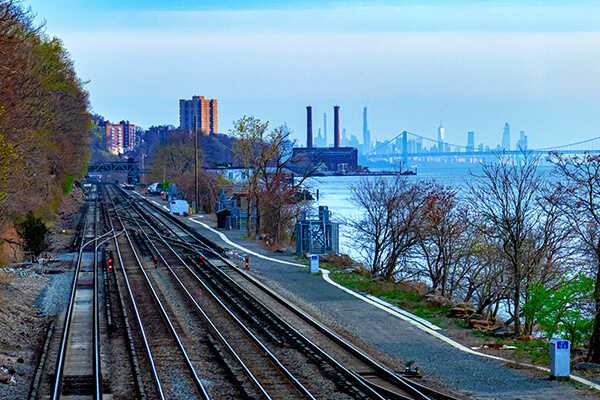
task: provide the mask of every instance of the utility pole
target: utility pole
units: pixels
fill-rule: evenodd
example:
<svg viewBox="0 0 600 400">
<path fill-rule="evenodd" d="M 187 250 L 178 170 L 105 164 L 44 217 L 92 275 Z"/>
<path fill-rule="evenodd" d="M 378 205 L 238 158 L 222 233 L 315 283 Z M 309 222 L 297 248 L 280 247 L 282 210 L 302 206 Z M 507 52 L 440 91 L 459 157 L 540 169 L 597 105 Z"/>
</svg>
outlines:
<svg viewBox="0 0 600 400">
<path fill-rule="evenodd" d="M 193 123 L 194 145 L 194 183 L 195 203 L 194 207 L 195 213 L 198 213 L 199 203 L 198 179 L 198 143 L 197 126 L 197 122 L 195 114 L 193 117 Z"/>
</svg>

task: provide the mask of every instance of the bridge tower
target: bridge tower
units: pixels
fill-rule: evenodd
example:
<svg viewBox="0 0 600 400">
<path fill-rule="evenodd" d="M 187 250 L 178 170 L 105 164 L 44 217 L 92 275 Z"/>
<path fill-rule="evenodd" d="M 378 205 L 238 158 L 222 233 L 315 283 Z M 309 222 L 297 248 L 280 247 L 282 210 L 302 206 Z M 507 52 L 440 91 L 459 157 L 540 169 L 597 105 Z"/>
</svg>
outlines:
<svg viewBox="0 0 600 400">
<path fill-rule="evenodd" d="M 408 135 L 407 131 L 403 131 L 401 135 L 402 145 L 402 163 L 401 170 L 404 169 L 408 169 L 408 139 L 407 135 Z"/>
</svg>

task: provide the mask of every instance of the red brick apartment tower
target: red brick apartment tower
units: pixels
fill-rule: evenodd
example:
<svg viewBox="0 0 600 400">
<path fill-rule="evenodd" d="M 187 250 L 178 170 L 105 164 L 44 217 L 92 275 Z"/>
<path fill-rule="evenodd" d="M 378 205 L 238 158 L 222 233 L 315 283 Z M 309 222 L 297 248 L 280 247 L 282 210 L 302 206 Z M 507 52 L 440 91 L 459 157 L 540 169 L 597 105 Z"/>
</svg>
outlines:
<svg viewBox="0 0 600 400">
<path fill-rule="evenodd" d="M 193 96 L 191 100 L 182 99 L 179 101 L 180 107 L 180 129 L 193 130 L 194 118 L 195 116 L 197 129 L 204 135 L 217 134 L 218 130 L 217 99 L 207 99 L 203 96 Z"/>
<path fill-rule="evenodd" d="M 135 146 L 135 125 L 130 123 L 129 121 L 122 121 L 119 123 L 112 123 L 109 121 L 105 121 L 105 142 L 106 150 L 113 154 L 122 154 L 127 151 L 133 149 Z"/>
<path fill-rule="evenodd" d="M 210 134 L 217 135 L 218 133 L 218 115 L 217 100 L 212 98 L 209 102 L 209 130 Z"/>
<path fill-rule="evenodd" d="M 107 151 L 113 154 L 122 154 L 124 151 L 124 132 L 122 124 L 114 124 L 106 120 L 105 127 L 105 143 Z"/>
</svg>

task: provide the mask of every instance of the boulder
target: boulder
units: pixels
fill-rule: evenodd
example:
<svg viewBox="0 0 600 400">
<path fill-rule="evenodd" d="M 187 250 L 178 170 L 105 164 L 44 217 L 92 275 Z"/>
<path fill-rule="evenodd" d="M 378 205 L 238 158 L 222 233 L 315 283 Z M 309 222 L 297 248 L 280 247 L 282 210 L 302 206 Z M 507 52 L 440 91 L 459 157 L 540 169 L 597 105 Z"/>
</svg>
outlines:
<svg viewBox="0 0 600 400">
<path fill-rule="evenodd" d="M 501 327 L 494 329 L 491 331 L 491 335 L 495 337 L 509 337 L 513 335 L 513 330 L 507 327 Z"/>
<path fill-rule="evenodd" d="M 470 328 L 482 331 L 489 331 L 493 328 L 493 324 L 491 321 L 483 319 L 469 319 L 468 321 L 468 325 Z"/>
<path fill-rule="evenodd" d="M 425 298 L 426 302 L 436 307 L 441 307 L 452 306 L 452 301 L 443 296 L 432 294 L 430 294 L 425 296 Z"/>
<path fill-rule="evenodd" d="M 461 303 L 453 306 L 449 311 L 448 315 L 449 317 L 466 319 L 472 316 L 475 312 L 474 306 L 468 303 Z"/>
</svg>

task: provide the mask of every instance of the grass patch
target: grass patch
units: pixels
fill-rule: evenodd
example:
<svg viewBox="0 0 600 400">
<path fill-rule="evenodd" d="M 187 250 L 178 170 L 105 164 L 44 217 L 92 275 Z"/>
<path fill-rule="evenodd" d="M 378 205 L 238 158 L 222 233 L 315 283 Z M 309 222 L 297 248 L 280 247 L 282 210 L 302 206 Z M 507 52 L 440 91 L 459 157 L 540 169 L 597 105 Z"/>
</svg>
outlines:
<svg viewBox="0 0 600 400">
<path fill-rule="evenodd" d="M 517 340 L 510 338 L 498 338 L 477 330 L 470 330 L 466 321 L 461 319 L 447 318 L 449 306 L 441 307 L 435 306 L 427 302 L 417 291 L 406 284 L 374 280 L 370 276 L 357 272 L 344 272 L 342 268 L 332 264 L 323 262 L 320 266 L 331 271 L 330 276 L 336 283 L 354 290 L 372 295 L 406 310 L 443 328 L 454 328 L 468 329 L 471 334 L 482 339 L 487 342 L 515 346 L 514 354 L 515 358 L 523 362 L 545 366 L 549 365 L 549 352 L 548 343 L 545 339 Z"/>
<path fill-rule="evenodd" d="M 431 323 L 442 326 L 446 325 L 446 319 L 445 317 L 450 307 L 437 307 L 430 304 L 425 301 L 424 297 L 414 290 L 407 287 L 403 284 L 373 280 L 368 276 L 354 272 L 350 273 L 342 272 L 338 268 L 333 270 L 330 276 L 337 283 L 357 291 L 364 292 L 382 299 L 390 303 L 407 310 L 412 313 L 431 322 Z"/>
<path fill-rule="evenodd" d="M 547 341 L 543 339 L 522 340 L 518 340 L 502 338 L 490 338 L 491 339 L 495 339 L 496 343 L 506 345 L 516 346 L 514 353 L 519 359 L 538 365 L 548 366 L 550 361 L 549 354 L 549 345 Z"/>
</svg>

